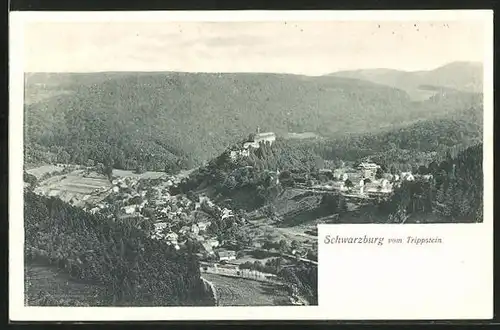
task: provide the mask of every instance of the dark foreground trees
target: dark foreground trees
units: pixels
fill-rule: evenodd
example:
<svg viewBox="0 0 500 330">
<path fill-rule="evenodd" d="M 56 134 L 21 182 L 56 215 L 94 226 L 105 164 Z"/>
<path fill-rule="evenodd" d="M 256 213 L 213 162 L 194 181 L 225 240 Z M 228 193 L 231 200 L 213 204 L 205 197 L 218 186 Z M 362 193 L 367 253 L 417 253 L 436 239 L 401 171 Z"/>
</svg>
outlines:
<svg viewBox="0 0 500 330">
<path fill-rule="evenodd" d="M 198 260 L 192 252 L 187 250 L 177 251 L 163 242 L 149 239 L 148 234 L 127 222 L 115 222 L 103 217 L 89 214 L 78 208 L 73 207 L 55 198 L 45 198 L 30 192 L 25 192 L 25 262 L 35 260 L 58 266 L 76 278 L 101 284 L 106 287 L 108 300 L 99 304 L 116 305 L 151 306 L 194 305 L 202 304 L 206 301 L 200 277 Z"/>
<path fill-rule="evenodd" d="M 310 305 L 318 305 L 318 270 L 316 265 L 310 265 L 301 263 L 293 267 L 287 267 L 282 269 L 278 275 L 289 287 L 292 290 L 297 290 L 298 294 L 307 299 Z"/>
<path fill-rule="evenodd" d="M 378 208 L 391 216 L 394 222 L 401 222 L 412 214 L 429 214 L 433 213 L 453 222 L 482 222 L 483 200 L 483 173 L 482 164 L 483 158 L 482 143 L 468 148 L 454 157 L 449 154 L 446 159 L 439 164 L 433 164 L 426 169 L 421 168 L 420 171 L 431 175 L 431 177 L 410 182 L 403 182 L 401 186 L 396 189 L 391 200 L 381 203 Z"/>
</svg>

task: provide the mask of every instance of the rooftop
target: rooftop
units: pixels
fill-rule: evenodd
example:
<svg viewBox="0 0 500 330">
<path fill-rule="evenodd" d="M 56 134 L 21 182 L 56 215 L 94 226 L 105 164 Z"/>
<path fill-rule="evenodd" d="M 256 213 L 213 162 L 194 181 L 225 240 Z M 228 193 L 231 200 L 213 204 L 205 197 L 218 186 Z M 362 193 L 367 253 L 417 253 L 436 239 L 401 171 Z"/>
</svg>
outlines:
<svg viewBox="0 0 500 330">
<path fill-rule="evenodd" d="M 358 167 L 371 168 L 377 168 L 380 166 L 374 163 L 367 163 L 365 162 L 360 164 L 359 163 Z"/>
<path fill-rule="evenodd" d="M 235 255 L 235 251 L 225 250 L 223 251 L 218 251 L 218 255 L 222 257 L 227 257 L 233 255 Z"/>
</svg>

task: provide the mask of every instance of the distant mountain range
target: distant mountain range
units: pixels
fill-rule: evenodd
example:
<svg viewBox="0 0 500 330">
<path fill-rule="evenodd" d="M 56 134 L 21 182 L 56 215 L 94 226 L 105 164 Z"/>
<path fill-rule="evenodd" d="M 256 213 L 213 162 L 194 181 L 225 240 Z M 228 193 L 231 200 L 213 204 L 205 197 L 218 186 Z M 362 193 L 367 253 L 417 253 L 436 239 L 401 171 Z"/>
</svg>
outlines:
<svg viewBox="0 0 500 330">
<path fill-rule="evenodd" d="M 25 75 L 25 153 L 27 161 L 45 160 L 48 154 L 77 162 L 89 159 L 102 162 L 107 158 L 112 158 L 116 167 L 132 168 L 142 163 L 146 168 L 161 170 L 168 164 L 182 159 L 194 164 L 199 164 L 219 154 L 229 145 L 255 131 L 258 126 L 264 131 L 269 130 L 283 136 L 311 135 L 330 138 L 352 133 L 373 133 L 401 128 L 421 121 L 455 117 L 471 108 L 482 116 L 482 94 L 476 92 L 480 83 L 475 65 L 454 63 L 429 72 L 409 73 L 384 70 L 350 72 L 350 75 L 359 75 L 359 79 L 340 77 L 341 73 L 318 77 L 265 73 L 226 73 L 132 72 L 76 73 L 34 73 Z M 423 84 L 436 87 L 425 99 L 416 100 L 409 94 Z"/>
<path fill-rule="evenodd" d="M 330 74 L 330 76 L 358 79 L 364 80 L 397 88 L 406 91 L 413 99 L 418 100 L 425 99 L 432 95 L 439 90 L 446 90 L 451 89 L 468 92 L 482 93 L 483 87 L 483 64 L 474 62 L 454 62 L 429 71 L 416 71 L 412 72 L 387 69 L 371 69 L 348 71 L 341 71 Z"/>
</svg>

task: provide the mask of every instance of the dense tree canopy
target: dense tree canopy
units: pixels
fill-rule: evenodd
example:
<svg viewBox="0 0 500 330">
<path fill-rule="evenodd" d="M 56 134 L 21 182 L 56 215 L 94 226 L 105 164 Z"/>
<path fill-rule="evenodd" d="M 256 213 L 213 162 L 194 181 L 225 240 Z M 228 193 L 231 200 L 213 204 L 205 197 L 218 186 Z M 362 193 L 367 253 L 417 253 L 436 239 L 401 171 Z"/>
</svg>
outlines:
<svg viewBox="0 0 500 330">
<path fill-rule="evenodd" d="M 391 200 L 382 203 L 378 206 L 382 211 L 393 215 L 392 219 L 398 223 L 409 215 L 419 213 L 427 214 L 435 213 L 456 222 L 482 222 L 483 200 L 483 177 L 482 162 L 483 156 L 482 143 L 468 148 L 454 157 L 449 152 L 447 158 L 438 165 L 434 163 L 428 168 L 419 171 L 432 174 L 432 180 L 424 179 L 411 182 L 406 181 L 396 190 Z"/>
<path fill-rule="evenodd" d="M 89 214 L 81 209 L 73 207 L 58 199 L 39 196 L 27 191 L 24 196 L 25 204 L 25 250 L 26 260 L 40 259 L 65 269 L 76 278 L 103 284 L 108 290 L 109 303 L 153 306 L 184 305 L 194 305 L 206 301 L 200 279 L 199 262 L 191 250 L 177 251 L 163 242 L 149 239 L 146 232 L 137 228 L 137 223 L 125 222 L 114 222 L 101 216 Z"/>
</svg>

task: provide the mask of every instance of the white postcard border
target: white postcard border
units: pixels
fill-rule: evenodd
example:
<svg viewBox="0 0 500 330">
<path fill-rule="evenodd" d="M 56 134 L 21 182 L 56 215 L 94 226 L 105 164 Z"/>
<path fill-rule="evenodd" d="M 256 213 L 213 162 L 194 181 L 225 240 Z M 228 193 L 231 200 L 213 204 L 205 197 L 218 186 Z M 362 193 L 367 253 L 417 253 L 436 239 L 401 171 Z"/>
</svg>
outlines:
<svg viewBox="0 0 500 330">
<path fill-rule="evenodd" d="M 145 320 L 149 321 L 164 320 L 247 320 L 255 319 L 266 320 L 297 320 L 332 319 L 332 312 L 328 306 L 238 307 L 135 307 L 128 308 L 100 307 L 24 307 L 24 264 L 23 245 L 24 239 L 23 216 L 22 174 L 23 162 L 23 38 L 23 24 L 35 21 L 145 21 L 240 21 L 299 20 L 393 20 L 397 21 L 412 20 L 484 20 L 485 28 L 484 93 L 484 223 L 473 225 L 481 228 L 480 237 L 470 237 L 484 245 L 483 263 L 491 264 L 491 276 L 485 273 L 485 278 L 492 280 L 484 285 L 492 285 L 493 253 L 493 85 L 493 11 L 488 10 L 460 11 L 296 11 L 164 12 L 11 12 L 10 17 L 10 71 L 9 168 L 10 179 L 9 186 L 9 279 L 10 319 L 18 321 L 24 320 L 37 321 L 68 321 Z M 334 319 L 357 319 L 357 316 L 344 317 L 336 315 Z M 432 232 L 435 225 L 420 225 Z M 370 225 L 366 225 L 366 231 L 370 231 Z M 401 318 L 394 314 L 395 319 Z M 321 295 L 321 284 L 319 290 Z"/>
</svg>

